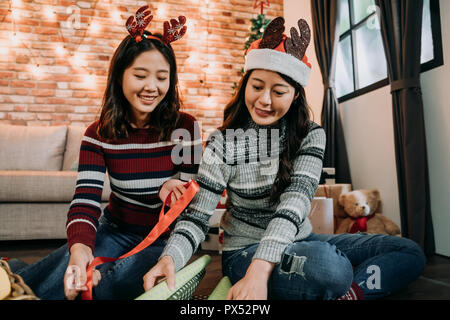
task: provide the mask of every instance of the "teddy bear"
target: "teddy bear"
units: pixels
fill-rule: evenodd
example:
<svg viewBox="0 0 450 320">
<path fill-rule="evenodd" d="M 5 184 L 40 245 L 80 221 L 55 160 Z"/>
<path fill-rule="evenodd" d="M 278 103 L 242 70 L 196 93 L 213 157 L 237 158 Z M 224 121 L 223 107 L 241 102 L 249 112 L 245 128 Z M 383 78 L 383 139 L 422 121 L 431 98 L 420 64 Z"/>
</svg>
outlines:
<svg viewBox="0 0 450 320">
<path fill-rule="evenodd" d="M 356 233 L 357 231 L 366 232 L 372 234 L 379 234 L 400 235 L 400 228 L 391 220 L 380 213 L 376 212 L 381 202 L 380 193 L 378 189 L 372 189 L 368 190 L 356 190 L 344 193 L 339 196 L 338 203 L 343 207 L 347 217 L 341 221 L 335 233 Z"/>
</svg>

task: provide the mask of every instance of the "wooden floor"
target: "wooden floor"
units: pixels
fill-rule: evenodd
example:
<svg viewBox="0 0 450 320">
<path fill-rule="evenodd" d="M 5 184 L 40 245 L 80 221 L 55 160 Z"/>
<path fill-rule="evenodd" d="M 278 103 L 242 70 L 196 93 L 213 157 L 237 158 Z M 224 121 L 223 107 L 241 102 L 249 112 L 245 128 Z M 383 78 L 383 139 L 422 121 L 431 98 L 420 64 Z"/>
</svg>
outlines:
<svg viewBox="0 0 450 320">
<path fill-rule="evenodd" d="M 410 286 L 386 299 L 407 300 L 450 300 L 450 258 L 436 255 L 429 259 L 424 273 L 414 282 Z M 44 257 L 66 242 L 62 240 L 40 240 L 38 241 L 0 241 L 0 256 L 4 256 L 14 258 L 18 258 L 29 264 L 33 263 Z M 206 274 L 201 283 L 194 294 L 197 298 L 206 298 L 213 290 L 222 277 L 221 266 L 221 255 L 213 251 L 199 251 L 192 257 L 191 261 L 205 254 L 211 255 L 211 262 L 206 269 Z"/>
</svg>

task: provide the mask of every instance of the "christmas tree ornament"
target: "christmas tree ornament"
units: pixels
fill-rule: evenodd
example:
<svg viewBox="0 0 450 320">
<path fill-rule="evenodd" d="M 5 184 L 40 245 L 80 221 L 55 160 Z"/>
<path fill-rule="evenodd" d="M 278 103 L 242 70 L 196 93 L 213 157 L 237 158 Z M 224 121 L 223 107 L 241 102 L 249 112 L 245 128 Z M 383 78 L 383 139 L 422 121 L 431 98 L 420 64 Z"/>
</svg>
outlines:
<svg viewBox="0 0 450 320">
<path fill-rule="evenodd" d="M 264 7 L 270 7 L 270 5 L 269 0 L 255 0 L 254 3 L 254 7 L 252 8 L 257 9 L 259 6 L 260 8 L 260 14 L 263 14 Z"/>
</svg>

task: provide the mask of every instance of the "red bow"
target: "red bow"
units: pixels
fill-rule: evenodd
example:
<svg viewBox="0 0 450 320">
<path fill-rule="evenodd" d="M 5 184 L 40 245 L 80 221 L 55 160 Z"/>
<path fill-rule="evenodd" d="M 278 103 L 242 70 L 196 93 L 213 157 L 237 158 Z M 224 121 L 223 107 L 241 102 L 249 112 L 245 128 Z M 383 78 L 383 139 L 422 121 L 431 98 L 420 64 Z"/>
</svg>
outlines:
<svg viewBox="0 0 450 320">
<path fill-rule="evenodd" d="M 359 231 L 362 232 L 366 232 L 367 230 L 367 221 L 375 216 L 375 213 L 372 214 L 368 216 L 356 218 L 350 218 L 355 221 L 354 222 L 349 232 L 350 233 L 355 233 Z"/>
</svg>

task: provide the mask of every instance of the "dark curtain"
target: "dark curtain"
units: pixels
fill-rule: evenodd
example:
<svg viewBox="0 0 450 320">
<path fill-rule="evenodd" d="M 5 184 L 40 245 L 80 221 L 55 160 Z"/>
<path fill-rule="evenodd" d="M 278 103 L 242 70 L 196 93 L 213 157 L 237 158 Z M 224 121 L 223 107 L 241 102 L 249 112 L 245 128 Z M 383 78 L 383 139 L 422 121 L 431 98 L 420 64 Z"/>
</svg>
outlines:
<svg viewBox="0 0 450 320">
<path fill-rule="evenodd" d="M 333 61 L 333 56 L 337 51 L 338 36 L 337 32 L 338 0 L 311 0 L 311 4 L 313 27 L 315 46 L 315 51 L 321 72 L 324 86 L 324 94 L 321 117 L 321 124 L 326 133 L 327 142 L 325 152 L 323 166 L 336 168 L 336 183 L 351 183 L 351 178 L 345 141 L 334 85 L 335 81 L 335 69 Z"/>
<path fill-rule="evenodd" d="M 423 0 L 375 0 L 380 12 L 380 21 L 382 37 L 388 64 L 392 98 L 397 175 L 401 216 L 402 235 L 419 243 L 428 257 L 435 253 L 434 235 L 431 217 L 431 212 L 428 167 L 423 108 L 420 80 L 421 37 Z"/>
</svg>

